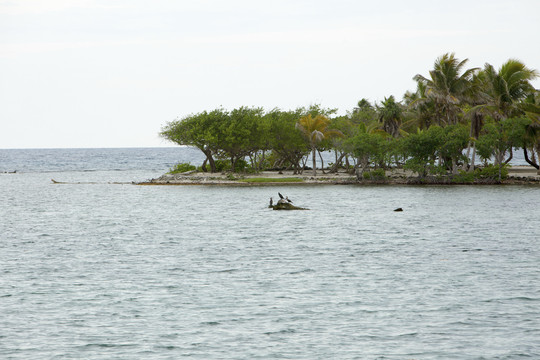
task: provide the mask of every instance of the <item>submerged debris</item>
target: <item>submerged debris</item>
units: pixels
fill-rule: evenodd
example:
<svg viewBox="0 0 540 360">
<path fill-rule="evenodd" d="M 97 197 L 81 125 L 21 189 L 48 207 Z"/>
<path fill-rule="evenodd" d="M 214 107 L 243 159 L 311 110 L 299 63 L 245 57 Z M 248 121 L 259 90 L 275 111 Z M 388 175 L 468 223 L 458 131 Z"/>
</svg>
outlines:
<svg viewBox="0 0 540 360">
<path fill-rule="evenodd" d="M 279 203 L 275 205 L 268 206 L 274 210 L 308 210 L 310 209 L 295 206 L 290 203 L 286 202 L 288 203 Z"/>
<path fill-rule="evenodd" d="M 292 205 L 292 201 L 288 197 L 284 197 L 281 193 L 278 192 L 280 199 L 274 206 L 272 196 L 270 199 L 270 203 L 268 207 L 273 209 L 274 210 L 310 210 L 308 209 L 299 207 Z"/>
</svg>

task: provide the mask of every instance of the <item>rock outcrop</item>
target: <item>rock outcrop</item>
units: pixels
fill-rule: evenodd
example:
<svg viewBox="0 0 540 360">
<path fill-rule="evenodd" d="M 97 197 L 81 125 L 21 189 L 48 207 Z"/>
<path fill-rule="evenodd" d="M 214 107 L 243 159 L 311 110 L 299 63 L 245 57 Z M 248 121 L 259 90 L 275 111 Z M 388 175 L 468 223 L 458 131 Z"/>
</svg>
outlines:
<svg viewBox="0 0 540 360">
<path fill-rule="evenodd" d="M 308 209 L 295 206 L 290 203 L 286 202 L 279 202 L 278 204 L 274 205 L 269 205 L 269 208 L 271 208 L 274 210 L 310 210 Z"/>
</svg>

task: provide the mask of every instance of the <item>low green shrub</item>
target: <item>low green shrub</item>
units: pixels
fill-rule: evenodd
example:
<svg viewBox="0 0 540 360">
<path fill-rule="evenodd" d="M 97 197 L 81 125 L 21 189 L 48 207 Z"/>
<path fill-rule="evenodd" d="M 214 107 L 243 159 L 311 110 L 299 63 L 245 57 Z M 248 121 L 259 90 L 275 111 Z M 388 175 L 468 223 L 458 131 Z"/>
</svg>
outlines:
<svg viewBox="0 0 540 360">
<path fill-rule="evenodd" d="M 192 165 L 189 163 L 179 163 L 174 166 L 174 167 L 170 169 L 169 173 L 172 174 L 182 173 L 194 170 L 196 170 L 196 166 Z"/>
<path fill-rule="evenodd" d="M 484 179 L 498 179 L 499 175 L 499 166 L 497 165 L 491 165 L 490 163 L 490 165 L 480 168 L 475 169 L 474 173 L 477 178 Z M 508 166 L 504 164 L 501 170 L 501 179 L 505 180 L 508 176 Z"/>
<path fill-rule="evenodd" d="M 447 170 L 445 166 L 441 165 L 434 165 L 434 164 L 429 166 L 429 173 L 436 176 L 443 176 L 447 174 Z"/>
<path fill-rule="evenodd" d="M 232 168 L 230 160 L 226 159 L 219 159 L 215 161 L 216 171 L 218 172 L 222 172 L 231 171 Z M 248 162 L 243 159 L 238 159 L 235 165 L 235 169 L 233 172 L 237 173 L 242 172 L 247 172 L 252 168 L 251 167 L 248 163 Z"/>
<path fill-rule="evenodd" d="M 387 179 L 385 172 L 385 170 L 381 168 L 377 168 L 379 169 L 376 169 L 366 172 L 363 173 L 362 176 L 365 180 L 383 180 Z"/>
<path fill-rule="evenodd" d="M 217 173 L 218 172 L 222 172 L 230 169 L 231 167 L 230 161 L 226 160 L 218 159 L 219 160 L 215 160 L 215 165 Z"/>
<path fill-rule="evenodd" d="M 478 180 L 498 180 L 499 174 L 499 167 L 495 165 L 489 165 L 482 168 L 478 168 L 474 170 L 474 172 L 459 171 L 459 174 L 452 176 L 452 183 L 472 183 Z M 501 179 L 503 180 L 508 177 L 508 168 L 505 164 L 501 170 Z"/>
<path fill-rule="evenodd" d="M 468 172 L 460 170 L 458 174 L 453 176 L 452 178 L 452 182 L 455 183 L 462 183 L 460 184 L 467 183 L 472 183 L 475 181 L 476 177 L 475 173 L 471 172 Z"/>
</svg>

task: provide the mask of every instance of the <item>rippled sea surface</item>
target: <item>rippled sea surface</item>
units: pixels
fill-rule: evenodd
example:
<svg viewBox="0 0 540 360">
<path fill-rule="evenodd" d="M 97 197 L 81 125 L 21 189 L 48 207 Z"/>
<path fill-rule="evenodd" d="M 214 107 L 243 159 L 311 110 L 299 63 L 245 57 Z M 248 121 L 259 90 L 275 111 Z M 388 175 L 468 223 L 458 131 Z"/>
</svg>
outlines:
<svg viewBox="0 0 540 360">
<path fill-rule="evenodd" d="M 266 187 L 136 186 L 128 183 L 161 175 L 168 167 L 159 150 L 160 166 L 153 167 L 136 156 L 125 155 L 128 166 L 111 165 L 107 160 L 90 170 L 83 165 L 65 168 L 54 162 L 13 174 L 0 174 L 0 359 L 394 359 L 501 359 L 540 358 L 540 273 L 540 188 L 523 186 L 441 186 L 427 187 L 385 186 L 292 186 Z M 279 191 L 310 210 L 290 212 L 268 210 L 268 199 Z M 52 159 L 73 156 L 59 149 Z M 52 184 L 51 178 L 73 184 Z M 15 161 L 3 152 L 5 163 Z M 392 211 L 401 206 L 404 212 Z"/>
</svg>

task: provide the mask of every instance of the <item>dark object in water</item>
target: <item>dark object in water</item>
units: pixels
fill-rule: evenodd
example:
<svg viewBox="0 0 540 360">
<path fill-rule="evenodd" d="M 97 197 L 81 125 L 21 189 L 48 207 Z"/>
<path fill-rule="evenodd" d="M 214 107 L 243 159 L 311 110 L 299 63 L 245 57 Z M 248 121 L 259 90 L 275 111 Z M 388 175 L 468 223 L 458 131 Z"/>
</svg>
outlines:
<svg viewBox="0 0 540 360">
<path fill-rule="evenodd" d="M 274 205 L 270 205 L 269 208 L 271 208 L 274 210 L 310 210 L 308 209 L 295 206 L 290 203 L 286 202 L 278 202 L 278 204 Z"/>
<path fill-rule="evenodd" d="M 396 209 L 395 208 L 394 212 L 402 212 L 403 210 L 401 207 Z"/>
</svg>

